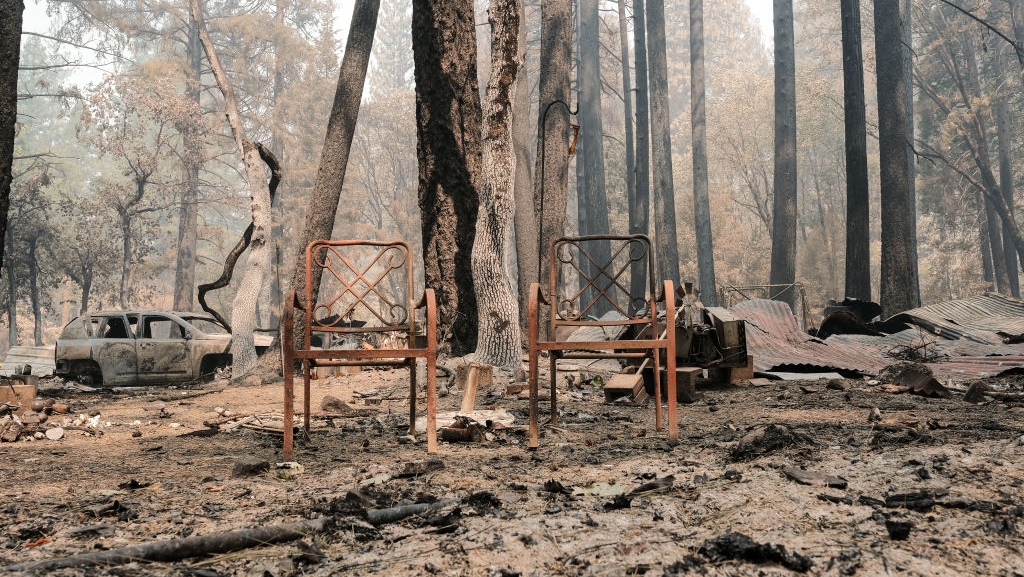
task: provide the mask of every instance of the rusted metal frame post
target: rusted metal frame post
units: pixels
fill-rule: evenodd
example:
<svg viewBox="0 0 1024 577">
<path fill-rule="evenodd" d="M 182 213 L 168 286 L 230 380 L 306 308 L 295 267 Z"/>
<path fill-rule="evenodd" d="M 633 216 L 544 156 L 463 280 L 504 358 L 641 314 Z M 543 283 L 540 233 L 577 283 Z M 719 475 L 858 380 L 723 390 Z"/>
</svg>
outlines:
<svg viewBox="0 0 1024 577">
<path fill-rule="evenodd" d="M 529 447 L 534 449 L 539 446 L 538 405 L 538 360 L 539 353 L 538 346 L 539 320 L 538 301 L 543 299 L 542 289 L 539 283 L 532 283 L 529 292 L 528 327 L 528 358 L 529 414 Z"/>
<path fill-rule="evenodd" d="M 666 319 L 666 348 L 668 391 L 668 415 L 669 425 L 668 429 L 669 440 L 674 443 L 678 441 L 677 387 L 676 360 L 675 306 L 675 294 L 672 280 L 664 280 Z"/>
<path fill-rule="evenodd" d="M 662 417 L 661 394 L 660 366 L 659 359 L 660 355 L 657 346 L 651 349 L 654 377 L 654 391 L 656 426 L 656 430 L 661 431 L 663 426 Z M 659 335 L 658 330 L 656 301 L 657 297 L 652 290 L 648 307 L 651 316 L 651 338 L 658 338 Z"/>
<path fill-rule="evenodd" d="M 311 421 L 311 403 L 310 399 L 311 393 L 311 376 L 314 366 L 314 359 L 308 358 L 303 358 L 303 369 L 304 391 L 303 406 L 304 410 L 303 417 L 303 428 L 307 436 L 310 431 Z"/>
<path fill-rule="evenodd" d="M 283 423 L 284 427 L 283 456 L 285 462 L 293 460 L 294 385 L 294 355 L 293 350 L 294 346 L 293 327 L 294 318 L 295 290 L 289 290 L 284 303 L 283 310 L 281 345 L 282 357 L 282 371 L 284 378 L 284 412 Z"/>
<path fill-rule="evenodd" d="M 437 316 L 436 309 L 436 298 L 433 289 L 426 288 L 424 292 L 426 310 L 427 334 L 427 352 L 426 356 L 427 364 L 427 428 L 428 452 L 433 453 L 437 451 L 436 393 L 437 340 L 436 329 Z M 410 274 L 410 283 L 412 278 Z"/>
</svg>

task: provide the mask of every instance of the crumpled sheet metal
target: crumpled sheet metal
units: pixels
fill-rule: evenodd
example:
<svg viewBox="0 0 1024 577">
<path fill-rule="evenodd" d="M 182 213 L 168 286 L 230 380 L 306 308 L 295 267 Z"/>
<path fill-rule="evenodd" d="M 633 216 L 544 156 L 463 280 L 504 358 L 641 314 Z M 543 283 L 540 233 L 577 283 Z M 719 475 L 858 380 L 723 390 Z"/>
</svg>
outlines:
<svg viewBox="0 0 1024 577">
<path fill-rule="evenodd" d="M 994 295 L 980 297 L 925 307 L 901 314 L 903 322 L 926 317 L 926 327 L 911 328 L 886 336 L 854 335 L 835 335 L 823 341 L 800 331 L 788 305 L 779 301 L 753 300 L 740 303 L 729 309 L 734 315 L 745 320 L 748 352 L 754 356 L 754 371 L 836 369 L 874 375 L 886 366 L 898 361 L 890 355 L 902 347 L 920 347 L 928 343 L 936 353 L 947 357 L 941 362 L 927 363 L 937 378 L 960 380 L 999 375 L 1010 372 L 1024 372 L 1024 345 L 1005 345 L 994 331 L 1002 330 L 1011 333 L 1024 332 L 1024 307 L 1020 302 Z M 946 339 L 936 336 L 931 329 L 938 326 L 943 334 L 970 333 L 974 338 Z M 942 316 L 948 316 L 943 325 L 937 324 Z M 986 321 L 985 313 L 994 316 Z"/>
<path fill-rule="evenodd" d="M 875 349 L 855 343 L 827 342 L 816 338 L 800 330 L 788 304 L 778 301 L 756 299 L 739 303 L 728 310 L 738 317 L 746 321 L 746 337 L 748 353 L 753 355 L 754 369 L 761 372 L 777 369 L 816 369 L 827 368 L 875 374 L 889 363 L 879 357 Z"/>
<path fill-rule="evenodd" d="M 997 332 L 1003 332 L 1016 335 L 1024 333 L 1024 302 L 994 293 L 985 293 L 977 296 L 934 304 L 903 312 L 886 319 L 887 323 L 897 321 L 917 326 L 945 339 L 973 341 L 979 343 L 997 345 L 1002 344 L 1004 338 Z"/>
</svg>

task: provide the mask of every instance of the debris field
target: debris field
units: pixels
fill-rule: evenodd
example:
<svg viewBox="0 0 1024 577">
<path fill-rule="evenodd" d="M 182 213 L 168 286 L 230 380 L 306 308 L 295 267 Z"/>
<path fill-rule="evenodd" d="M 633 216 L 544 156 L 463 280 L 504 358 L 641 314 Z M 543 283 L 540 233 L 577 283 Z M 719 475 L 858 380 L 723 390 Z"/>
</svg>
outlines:
<svg viewBox="0 0 1024 577">
<path fill-rule="evenodd" d="M 367 370 L 313 381 L 311 434 L 297 433 L 295 463 L 281 463 L 281 380 L 236 385 L 218 381 L 195 388 L 147 388 L 84 391 L 58 379 L 41 379 L 37 397 L 60 408 L 1 448 L 0 565 L 11 574 L 83 575 L 523 575 L 1024 575 L 1024 377 L 1009 374 L 977 382 L 968 401 L 962 391 L 975 383 L 935 383 L 939 388 L 900 385 L 898 375 L 807 381 L 752 380 L 736 384 L 698 383 L 701 400 L 679 406 L 680 443 L 670 444 L 664 431 L 655 430 L 653 398 L 607 400 L 593 372 L 559 374 L 559 424 L 542 427 L 539 450 L 527 450 L 527 398 L 499 371 L 476 395 L 475 412 L 448 427 L 474 429 L 474 434 L 441 436 L 440 451 L 428 455 L 422 435 L 408 435 L 407 370 Z M 459 411 L 463 396 L 440 376 L 439 414 Z M 65 430 L 59 439 L 46 434 L 58 423 Z"/>
</svg>

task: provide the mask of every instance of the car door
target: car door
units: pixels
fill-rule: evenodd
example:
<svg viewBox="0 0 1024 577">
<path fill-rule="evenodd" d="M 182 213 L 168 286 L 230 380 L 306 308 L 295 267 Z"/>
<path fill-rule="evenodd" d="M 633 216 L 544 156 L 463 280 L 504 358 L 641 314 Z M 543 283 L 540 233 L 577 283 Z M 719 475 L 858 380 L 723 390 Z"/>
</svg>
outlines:
<svg viewBox="0 0 1024 577">
<path fill-rule="evenodd" d="M 137 372 L 136 341 L 127 316 L 123 314 L 115 314 L 93 317 L 91 355 L 102 371 L 104 385 L 111 386 L 136 384 Z"/>
<path fill-rule="evenodd" d="M 158 314 L 143 314 L 137 344 L 139 382 L 147 384 L 188 381 L 192 378 L 192 363 L 188 353 L 187 330 L 175 320 L 167 316 Z"/>
</svg>

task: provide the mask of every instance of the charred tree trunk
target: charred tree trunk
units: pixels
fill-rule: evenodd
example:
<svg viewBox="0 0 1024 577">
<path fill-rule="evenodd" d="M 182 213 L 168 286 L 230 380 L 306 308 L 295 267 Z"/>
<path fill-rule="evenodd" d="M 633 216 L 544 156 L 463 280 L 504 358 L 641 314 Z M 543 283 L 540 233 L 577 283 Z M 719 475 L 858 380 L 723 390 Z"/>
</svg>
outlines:
<svg viewBox="0 0 1024 577">
<path fill-rule="evenodd" d="M 909 197 L 908 204 L 908 219 L 909 233 L 913 249 L 910 254 L 912 278 L 913 306 L 918 307 L 921 303 L 918 270 L 916 190 L 916 168 L 914 144 L 915 140 L 914 100 L 913 87 L 913 58 L 914 54 L 911 17 L 912 9 L 912 0 L 901 0 L 901 16 L 903 25 L 902 34 L 903 80 L 906 89 L 904 93 L 904 104 L 906 123 L 907 166 Z"/>
<path fill-rule="evenodd" d="M 997 216 L 993 201 L 989 199 L 989 195 L 984 195 L 984 201 L 986 236 L 989 244 L 988 250 L 990 251 L 996 290 L 1000 293 L 1009 294 L 1009 284 L 1006 267 L 1006 260 L 1003 253 L 1003 244 L 1000 223 Z M 980 102 L 982 94 L 981 82 L 973 37 L 968 33 L 963 33 L 964 53 L 967 65 L 967 79 L 968 89 L 974 102 Z M 985 164 L 991 164 L 991 158 L 988 152 L 988 137 L 986 128 L 981 119 L 980 115 L 976 113 L 976 124 L 981 135 L 981 140 L 984 144 L 984 159 Z"/>
<path fill-rule="evenodd" d="M 518 282 L 518 303 L 529 302 L 529 286 L 538 281 L 539 259 L 538 246 L 536 241 L 539 237 L 538 216 L 535 209 L 533 193 L 533 178 L 531 173 L 530 94 L 529 80 L 525 60 L 527 48 L 525 2 L 519 1 L 519 11 L 518 54 L 523 64 L 516 77 L 515 94 L 513 101 L 512 136 L 515 155 L 515 179 L 514 183 L 515 205 L 514 227 L 515 231 L 517 276 Z M 520 307 L 519 323 L 522 330 L 528 324 L 527 307 Z"/>
<path fill-rule="evenodd" d="M 186 150 L 183 156 L 183 187 L 180 205 L 174 292 L 174 311 L 193 311 L 196 284 L 196 251 L 198 235 L 198 198 L 199 174 L 203 156 L 202 136 L 194 123 L 186 123 L 181 127 Z M 200 109 L 200 78 L 202 71 L 202 47 L 199 40 L 198 28 L 195 19 L 191 18 L 189 23 L 187 53 L 190 76 L 186 86 L 186 93 L 198 113 Z"/>
<path fill-rule="evenodd" d="M 636 184 L 634 176 L 636 170 L 632 84 L 630 72 L 630 53 L 628 27 L 626 12 L 626 0 L 618 0 L 619 35 L 624 113 L 626 175 L 625 176 L 627 207 L 630 233 L 634 235 L 632 209 L 636 202 Z M 631 265 L 630 280 L 630 292 L 633 302 L 645 300 L 645 270 L 641 262 L 637 261 Z"/>
<path fill-rule="evenodd" d="M 1013 172 L 1011 161 L 1012 131 L 1009 119 L 1007 99 L 1005 90 L 1009 80 L 1005 73 L 1004 54 L 1000 51 L 993 60 L 995 77 L 1000 88 L 995 96 L 994 103 L 996 118 L 999 167 L 999 186 L 1012 218 L 1014 211 L 1014 195 Z M 1002 225 L 1003 251 L 1009 291 L 1013 297 L 1020 298 L 1020 291 L 1018 261 L 1010 236 L 1009 225 L 1005 221 Z"/>
<path fill-rule="evenodd" d="M 658 251 L 658 277 L 662 280 L 672 280 L 676 285 L 680 284 L 680 271 L 672 163 L 671 128 L 671 117 L 669 107 L 667 59 L 664 0 L 648 0 L 647 15 L 649 19 L 648 40 L 650 51 L 650 79 L 653 173 L 654 177 L 655 234 Z"/>
<path fill-rule="evenodd" d="M 134 175 L 135 192 L 133 196 L 126 201 L 119 200 L 115 208 L 119 216 L 119 223 L 122 235 L 122 264 L 118 298 L 120 307 L 124 309 L 129 308 L 128 292 L 129 290 L 132 260 L 131 226 L 134 218 L 138 212 L 136 208 L 143 199 L 149 179 L 155 168 L 144 166 L 142 162 L 135 162 L 129 161 L 129 165 Z"/>
<path fill-rule="evenodd" d="M 797 190 L 797 163 L 794 30 L 792 0 L 774 0 L 773 18 L 774 22 L 775 69 L 774 158 L 774 193 L 770 285 L 790 285 L 795 282 L 796 260 Z M 777 299 L 789 303 L 796 313 L 796 294 L 791 288 L 777 293 Z"/>
<path fill-rule="evenodd" d="M 7 222 L 12 179 L 12 174 L 18 94 L 17 86 L 24 4 L 23 0 L 9 0 L 0 3 L 0 239 L 6 238 Z M 0 268 L 3 264 L 4 247 L 0 245 Z"/>
<path fill-rule="evenodd" d="M 42 331 L 42 316 L 38 278 L 39 272 L 39 267 L 37 257 L 37 253 L 38 237 L 34 236 L 28 239 L 27 246 L 27 255 L 28 274 L 30 285 L 30 299 L 33 316 L 34 325 L 33 336 L 34 346 L 44 346 Z"/>
<path fill-rule="evenodd" d="M 874 6 L 877 71 L 877 96 L 878 102 L 881 193 L 881 238 L 882 242 L 880 300 L 884 315 L 889 316 L 916 307 L 915 275 L 912 252 L 916 250 L 908 220 L 910 197 L 908 168 L 904 92 L 907 88 L 904 83 L 899 0 L 876 0 Z"/>
<path fill-rule="evenodd" d="M 380 0 L 357 0 L 354 7 L 350 30 L 339 75 L 322 151 L 320 164 L 307 209 L 305 222 L 292 274 L 291 287 L 299 295 L 305 295 L 305 250 L 312 240 L 331 238 L 344 181 L 376 28 Z M 314 267 L 311 282 L 312 295 L 318 295 L 322 271 L 319 267 Z M 295 334 L 297 341 L 302 339 L 301 331 Z"/>
<path fill-rule="evenodd" d="M 646 13 L 644 0 L 633 0 L 634 24 L 635 69 L 636 79 L 636 157 L 635 172 L 627 177 L 635 180 L 635 195 L 630 199 L 629 212 L 630 233 L 649 235 L 650 175 L 650 160 L 649 85 L 647 59 L 646 28 Z M 631 294 L 645 294 L 648 290 L 648 273 L 644 268 L 638 261 L 631 272 Z M 655 253 L 649 260 L 649 266 L 656 267 L 660 257 L 655 249 Z"/>
<path fill-rule="evenodd" d="M 691 118 L 693 153 L 693 180 L 694 208 L 700 293 L 701 299 L 706 306 L 717 306 L 717 298 L 711 218 L 710 214 L 706 131 L 704 53 L 703 0 L 690 0 L 690 49 L 691 71 Z"/>
<path fill-rule="evenodd" d="M 2 267 L 7 283 L 7 304 L 8 326 L 8 342 L 9 346 L 17 346 L 20 342 L 18 337 L 17 318 L 17 284 L 15 276 L 14 265 L 10 258 Z M 5 232 L 4 241 L 4 245 L 9 247 L 12 245 L 13 237 L 12 231 L 9 227 Z"/>
<path fill-rule="evenodd" d="M 579 61 L 578 65 L 579 85 L 579 114 L 581 129 L 580 147 L 577 162 L 578 172 L 582 171 L 582 178 L 577 179 L 578 217 L 578 230 L 581 235 L 605 235 L 610 233 L 604 159 L 600 54 L 601 50 L 600 33 L 601 22 L 598 9 L 599 0 L 582 0 L 579 4 Z M 581 286 L 595 284 L 603 290 L 603 278 L 595 278 L 596 270 L 592 262 L 581 262 L 581 268 L 589 280 L 581 279 Z M 594 260 L 600 265 L 611 260 L 610 242 L 594 242 Z M 595 307 L 595 313 L 600 314 L 607 311 L 606 301 L 600 300 Z M 587 302 L 594 297 L 594 290 L 589 288 L 585 290 Z"/>
<path fill-rule="evenodd" d="M 521 364 L 522 350 L 518 300 L 512 285 L 505 261 L 505 255 L 511 235 L 515 209 L 514 186 L 516 157 L 512 139 L 513 94 L 521 64 L 518 49 L 520 0 L 493 0 L 488 11 L 491 30 L 491 70 L 484 103 L 482 162 L 483 174 L 475 242 L 472 249 L 473 283 L 477 297 L 479 322 L 476 357 L 481 362 L 509 369 L 518 368 Z"/>
<path fill-rule="evenodd" d="M 541 40 L 539 81 L 538 132 L 538 146 L 533 206 L 539 229 L 535 242 L 538 256 L 537 277 L 542 286 L 547 286 L 550 273 L 550 266 L 547 255 L 552 242 L 565 234 L 568 203 L 568 160 L 572 156 L 575 140 L 570 146 L 570 65 L 572 58 L 572 13 L 570 0 L 541 0 Z"/>
<path fill-rule="evenodd" d="M 865 301 L 871 301 L 870 254 L 870 216 L 866 132 L 866 114 L 859 0 L 841 0 L 844 89 L 844 109 L 847 199 L 846 204 L 846 219 L 845 295 Z"/>
<path fill-rule="evenodd" d="M 465 281 L 472 276 L 472 254 L 479 201 L 481 151 L 480 146 L 482 117 L 477 76 L 473 0 L 413 0 L 413 46 L 415 67 L 419 176 L 419 195 L 423 240 L 425 283 L 436 291 L 438 302 L 438 332 L 445 336 L 446 347 L 452 355 L 462 355 L 475 349 L 477 333 L 477 305 L 472 283 Z"/>
</svg>

